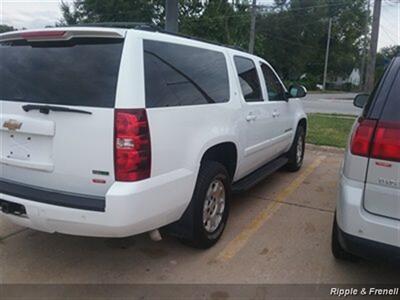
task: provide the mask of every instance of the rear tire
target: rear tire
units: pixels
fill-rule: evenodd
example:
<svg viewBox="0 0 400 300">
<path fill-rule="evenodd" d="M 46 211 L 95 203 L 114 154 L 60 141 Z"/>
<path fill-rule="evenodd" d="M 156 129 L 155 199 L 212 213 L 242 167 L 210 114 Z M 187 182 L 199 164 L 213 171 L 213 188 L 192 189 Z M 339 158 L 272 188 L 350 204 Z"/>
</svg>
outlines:
<svg viewBox="0 0 400 300">
<path fill-rule="evenodd" d="M 305 128 L 302 126 L 298 126 L 294 140 L 290 150 L 289 151 L 287 156 L 289 161 L 288 162 L 286 166 L 286 169 L 291 172 L 295 172 L 299 170 L 302 166 L 304 157 L 305 149 Z"/>
<path fill-rule="evenodd" d="M 201 166 L 196 184 L 195 190 L 190 204 L 192 213 L 191 217 L 192 229 L 193 234 L 191 238 L 181 239 L 183 243 L 192 247 L 202 249 L 206 249 L 212 247 L 220 238 L 225 228 L 229 213 L 231 188 L 231 179 L 225 167 L 220 163 L 212 161 L 204 161 Z"/>
<path fill-rule="evenodd" d="M 338 225 L 336 219 L 336 215 L 335 213 L 333 224 L 332 234 L 331 245 L 331 250 L 334 257 L 339 260 L 353 261 L 358 261 L 358 257 L 357 257 L 350 253 L 345 250 L 341 245 L 339 239 L 338 231 L 339 231 Z"/>
</svg>

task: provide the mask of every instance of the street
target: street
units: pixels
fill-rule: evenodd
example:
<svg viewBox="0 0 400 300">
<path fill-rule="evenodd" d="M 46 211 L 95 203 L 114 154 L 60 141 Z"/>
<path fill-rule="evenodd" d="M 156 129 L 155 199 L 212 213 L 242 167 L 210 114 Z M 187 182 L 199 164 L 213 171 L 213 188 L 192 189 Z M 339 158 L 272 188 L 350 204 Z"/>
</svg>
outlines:
<svg viewBox="0 0 400 300">
<path fill-rule="evenodd" d="M 350 93 L 324 94 L 317 93 L 309 93 L 306 97 L 302 99 L 304 108 L 307 113 L 321 113 L 355 115 L 360 115 L 361 109 L 354 107 L 353 102 L 354 97 L 358 94 Z"/>
<path fill-rule="evenodd" d="M 266 283 L 361 284 L 399 283 L 400 279 L 398 268 L 385 264 L 365 261 L 353 262 L 335 261 L 330 252 L 330 242 L 332 221 L 335 208 L 339 168 L 343 154 L 318 151 L 307 151 L 304 167 L 297 173 L 290 173 L 283 170 L 271 176 L 246 193 L 234 196 L 227 228 L 220 242 L 214 247 L 206 251 L 191 249 L 181 244 L 174 238 L 166 236 L 159 242 L 152 242 L 146 234 L 123 239 L 113 239 L 91 238 L 42 233 L 12 225 L 4 217 L 0 218 L 0 283 L 77 283 L 81 284 L 92 283 L 110 284 L 115 283 L 205 283 L 210 284 L 243 283 L 262 284 Z"/>
</svg>

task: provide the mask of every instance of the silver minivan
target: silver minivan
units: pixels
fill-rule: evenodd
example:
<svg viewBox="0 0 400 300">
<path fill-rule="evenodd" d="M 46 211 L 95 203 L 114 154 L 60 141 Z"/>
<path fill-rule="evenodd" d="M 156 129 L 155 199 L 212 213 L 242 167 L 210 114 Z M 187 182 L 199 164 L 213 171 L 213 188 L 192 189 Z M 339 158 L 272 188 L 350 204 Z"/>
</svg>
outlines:
<svg viewBox="0 0 400 300">
<path fill-rule="evenodd" d="M 339 194 L 332 235 L 332 252 L 335 257 L 341 259 L 348 259 L 359 257 L 371 259 L 378 258 L 399 261 L 400 257 L 400 57 L 396 57 L 390 64 L 371 95 L 358 95 L 354 101 L 355 106 L 364 108 L 362 115 L 355 122 L 346 152 L 341 174 Z"/>
</svg>

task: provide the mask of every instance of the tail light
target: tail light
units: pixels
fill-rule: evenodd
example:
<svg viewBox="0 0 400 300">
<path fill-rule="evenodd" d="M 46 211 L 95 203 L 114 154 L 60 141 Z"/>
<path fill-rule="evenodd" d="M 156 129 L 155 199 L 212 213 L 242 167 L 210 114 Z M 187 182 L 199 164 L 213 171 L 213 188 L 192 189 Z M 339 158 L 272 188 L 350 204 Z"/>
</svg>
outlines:
<svg viewBox="0 0 400 300">
<path fill-rule="evenodd" d="M 400 162 L 400 122 L 390 122 L 370 120 L 360 118 L 354 132 L 351 141 L 351 154 L 378 159 Z"/>
<path fill-rule="evenodd" d="M 56 39 L 64 37 L 66 33 L 66 31 L 35 31 L 31 32 L 24 32 L 19 35 L 24 39 L 28 40 L 35 39 Z"/>
<path fill-rule="evenodd" d="M 130 182 L 145 179 L 150 177 L 151 163 L 151 148 L 149 128 L 145 109 L 115 109 L 115 123 L 114 127 L 115 133 L 114 159 L 115 171 L 115 177 L 117 181 L 121 181 Z"/>
<path fill-rule="evenodd" d="M 371 157 L 379 159 L 400 162 L 400 122 L 389 122 L 379 121 L 375 134 Z"/>
<path fill-rule="evenodd" d="M 369 157 L 370 154 L 372 141 L 377 122 L 373 120 L 363 119 L 364 118 L 359 118 L 358 122 L 354 131 L 351 141 L 351 153 L 355 155 Z"/>
</svg>

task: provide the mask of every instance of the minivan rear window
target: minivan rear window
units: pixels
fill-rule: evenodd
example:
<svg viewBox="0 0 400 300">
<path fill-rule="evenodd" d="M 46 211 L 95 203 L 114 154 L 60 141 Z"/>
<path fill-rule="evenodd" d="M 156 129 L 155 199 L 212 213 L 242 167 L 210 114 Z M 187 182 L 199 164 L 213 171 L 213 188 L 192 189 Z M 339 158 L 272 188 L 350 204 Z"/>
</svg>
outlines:
<svg viewBox="0 0 400 300">
<path fill-rule="evenodd" d="M 123 45 L 123 39 L 99 38 L 77 38 L 67 41 L 36 42 L 30 43 L 22 40 L 0 43 L 0 101 L 12 101 L 80 106 L 101 107 L 114 107 L 119 68 Z"/>
<path fill-rule="evenodd" d="M 384 121 L 393 122 L 399 122 L 400 120 L 400 71 L 399 71 L 388 96 L 387 101 L 384 107 L 383 112 L 382 118 Z"/>
</svg>

